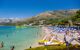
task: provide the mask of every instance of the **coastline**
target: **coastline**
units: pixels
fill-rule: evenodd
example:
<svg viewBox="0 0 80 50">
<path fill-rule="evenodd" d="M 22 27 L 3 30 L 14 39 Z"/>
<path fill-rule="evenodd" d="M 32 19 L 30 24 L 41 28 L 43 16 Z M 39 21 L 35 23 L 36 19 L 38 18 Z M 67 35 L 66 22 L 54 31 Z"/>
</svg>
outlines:
<svg viewBox="0 0 80 50">
<path fill-rule="evenodd" d="M 9 50 L 10 49 L 10 46 L 14 45 L 15 46 L 15 50 L 23 50 L 30 47 L 31 45 L 32 47 L 36 47 L 41 45 L 38 45 L 38 41 L 40 39 L 40 36 L 42 34 L 40 30 L 42 29 L 41 27 L 38 29 L 38 27 L 32 27 L 30 28 L 29 27 L 26 29 L 26 28 L 23 29 L 23 28 L 16 29 L 16 28 L 11 26 L 10 27 L 6 26 L 0 28 L 0 29 L 4 31 L 5 27 L 6 29 L 5 32 L 1 32 L 5 34 L 0 35 L 0 41 L 3 41 L 5 45 L 5 47 L 4 48 L 0 48 L 0 50 L 4 49 L 3 50 Z M 8 37 L 4 36 L 8 34 Z M 12 31 L 10 32 L 10 30 L 13 30 L 13 32 Z M 38 32 L 39 29 L 39 32 Z M 8 28 L 10 28 L 8 29 Z M 9 34 L 9 33 L 11 33 Z M 16 33 L 14 34 L 14 33 Z M 14 35 L 16 35 L 14 36 Z M 4 29 L 3 28 L 4 28 Z M 10 29 L 10 30 L 9 29 Z M 6 33 L 6 34 L 5 33 Z M 41 34 L 40 33 L 41 33 Z M 7 40 L 8 39 L 8 40 Z"/>
<path fill-rule="evenodd" d="M 39 47 L 44 45 L 39 45 L 38 43 L 40 39 L 41 41 L 43 39 L 46 34 L 44 31 L 44 28 L 47 28 L 43 26 L 41 27 L 39 27 L 39 32 L 37 33 L 41 35 L 37 35 L 39 36 L 38 39 L 37 41 L 36 39 L 36 42 L 30 46 L 30 47 L 34 48 Z M 27 47 L 26 49 L 28 49 Z"/>
<path fill-rule="evenodd" d="M 63 46 L 64 47 L 65 46 L 65 48 L 67 48 L 65 43 L 64 43 L 63 39 L 64 40 L 64 34 L 66 33 L 63 31 L 61 29 L 59 30 L 59 27 L 58 30 L 55 31 L 55 32 L 54 31 L 53 32 L 51 30 L 54 30 L 50 28 L 49 30 L 48 27 L 42 27 L 42 32 L 41 35 L 45 35 L 45 36 L 42 36 L 40 37 L 40 41 L 42 39 L 42 40 L 46 40 L 45 36 L 48 37 L 48 36 L 51 36 L 49 35 L 50 34 L 52 33 L 53 34 L 57 33 L 57 37 L 58 37 L 57 40 L 59 40 L 60 41 L 59 44 L 60 44 L 59 47 Z M 71 45 L 68 45 L 72 47 L 74 46 L 76 47 L 76 44 L 77 46 L 80 46 L 80 43 L 78 41 L 76 41 L 75 40 L 71 42 Z M 43 45 L 41 46 L 40 45 L 36 46 L 37 47 L 29 48 L 29 49 L 33 49 L 34 50 L 34 49 L 39 49 L 40 48 L 44 49 L 46 47 Z M 53 47 L 54 45 L 47 45 L 48 46 L 48 48 L 51 46 Z M 70 39 L 68 36 L 67 40 Z M 74 32 L 74 33 L 79 33 L 79 32 Z M 59 32 L 56 32 L 57 31 L 59 30 Z M 72 32 L 69 32 L 71 34 Z M 56 48 L 53 48 L 53 49 L 56 49 Z M 49 44 L 48 42 L 47 44 Z M 69 36 L 69 35 L 66 35 Z M 58 38 L 60 38 L 58 39 Z M 57 45 L 56 46 L 57 47 Z M 60 45 L 62 45 L 60 46 Z M 61 49 L 59 48 L 59 49 Z M 69 29 L 69 28 L 68 29 Z M 66 30 L 66 29 L 65 30 Z M 75 30 L 76 31 L 76 30 Z M 77 36 L 77 35 L 76 36 Z M 71 36 L 70 36 L 71 37 Z M 43 37 L 44 37 L 44 38 Z M 53 37 L 54 38 L 54 37 Z M 36 44 L 35 44 L 36 45 Z M 27 50 L 27 49 L 26 50 Z"/>
</svg>

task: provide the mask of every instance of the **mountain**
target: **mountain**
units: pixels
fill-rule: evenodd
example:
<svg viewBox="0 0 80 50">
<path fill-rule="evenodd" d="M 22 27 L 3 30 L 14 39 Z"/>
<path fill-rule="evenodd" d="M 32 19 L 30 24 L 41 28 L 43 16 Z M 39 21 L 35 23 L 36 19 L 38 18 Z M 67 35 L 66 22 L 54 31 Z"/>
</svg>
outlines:
<svg viewBox="0 0 80 50">
<path fill-rule="evenodd" d="M 75 16 L 77 11 L 80 9 L 72 9 L 70 10 L 60 10 L 48 11 L 44 12 L 30 18 L 6 18 L 4 19 L 0 18 L 0 24 L 4 24 L 4 25 L 8 24 L 12 25 L 11 24 L 17 25 L 15 24 L 19 25 L 26 24 L 31 24 L 31 23 L 35 25 L 39 25 L 41 21 L 44 21 L 44 24 L 50 24 L 55 23 L 53 24 L 64 21 L 66 22 L 70 17 L 71 20 L 71 16 L 73 20 L 73 16 Z"/>
<path fill-rule="evenodd" d="M 11 24 L 20 22 L 24 22 L 24 19 L 20 18 L 0 18 L 0 24 L 4 24 L 3 25 L 7 24 Z"/>
<path fill-rule="evenodd" d="M 59 17 L 66 17 L 71 16 L 77 13 L 75 12 L 78 10 L 53 10 L 55 11 L 50 11 L 44 12 L 40 14 L 39 14 L 35 17 L 43 17 L 41 18 L 48 17 L 54 17 L 52 18 Z"/>
<path fill-rule="evenodd" d="M 41 23 L 48 24 L 57 24 L 64 23 L 68 23 L 68 22 L 70 19 L 73 23 L 73 20 L 74 16 L 78 13 L 76 12 L 80 9 L 72 9 L 70 10 L 60 10 L 48 11 L 41 13 L 33 17 L 26 20 L 27 23 L 29 23 L 27 24 L 32 23 L 36 25 L 39 25 L 41 21 L 45 21 Z M 77 18 L 76 17 L 76 19 L 77 19 Z M 75 21 L 76 21 L 76 20 L 75 19 Z M 78 21 L 79 21 L 79 20 L 78 19 Z"/>
</svg>

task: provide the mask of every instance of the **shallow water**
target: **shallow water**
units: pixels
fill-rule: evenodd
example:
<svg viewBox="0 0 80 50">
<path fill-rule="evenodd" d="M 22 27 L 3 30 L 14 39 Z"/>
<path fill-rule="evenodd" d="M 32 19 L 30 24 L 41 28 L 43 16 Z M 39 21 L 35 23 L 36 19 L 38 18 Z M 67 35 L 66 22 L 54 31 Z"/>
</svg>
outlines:
<svg viewBox="0 0 80 50">
<path fill-rule="evenodd" d="M 15 50 L 25 50 L 23 49 L 28 48 L 38 41 L 39 37 L 40 32 L 39 34 L 39 32 L 40 28 L 38 27 L 33 28 L 33 27 L 19 28 L 14 27 L 16 26 L 0 26 L 0 44 L 3 40 L 4 44 L 4 47 L 2 48 L 0 48 L 0 50 L 10 50 L 11 46 L 15 45 L 13 46 L 15 46 Z"/>
</svg>

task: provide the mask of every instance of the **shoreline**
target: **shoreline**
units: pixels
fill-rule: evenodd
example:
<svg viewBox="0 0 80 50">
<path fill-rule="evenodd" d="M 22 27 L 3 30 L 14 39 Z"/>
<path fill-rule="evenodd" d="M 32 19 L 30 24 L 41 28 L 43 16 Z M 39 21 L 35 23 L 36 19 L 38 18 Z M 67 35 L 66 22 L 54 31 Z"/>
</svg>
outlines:
<svg viewBox="0 0 80 50">
<path fill-rule="evenodd" d="M 44 28 L 46 27 L 43 26 L 38 29 L 40 29 L 38 34 L 40 34 L 40 36 L 38 35 L 39 36 L 37 41 L 36 39 L 36 42 L 30 46 L 30 47 L 34 48 L 42 46 L 43 46 L 45 45 L 40 45 L 39 46 L 38 41 L 43 39 L 46 34 L 44 31 Z M 27 47 L 26 49 L 28 49 Z"/>
<path fill-rule="evenodd" d="M 53 33 L 51 32 L 53 31 L 47 28 L 49 27 L 44 27 L 46 26 L 42 27 L 42 31 L 41 36 L 39 40 L 46 40 L 46 37 L 51 37 L 51 33 L 54 34 L 55 32 Z M 64 42 L 64 36 L 65 32 L 56 32 L 58 34 L 57 36 L 59 39 L 57 40 L 63 44 Z M 71 44 L 79 44 L 80 46 L 80 43 L 79 43 L 76 41 L 72 41 Z M 35 47 L 37 47 L 41 46 L 38 44 L 39 45 Z M 45 45 L 40 45 L 43 46 Z"/>
</svg>

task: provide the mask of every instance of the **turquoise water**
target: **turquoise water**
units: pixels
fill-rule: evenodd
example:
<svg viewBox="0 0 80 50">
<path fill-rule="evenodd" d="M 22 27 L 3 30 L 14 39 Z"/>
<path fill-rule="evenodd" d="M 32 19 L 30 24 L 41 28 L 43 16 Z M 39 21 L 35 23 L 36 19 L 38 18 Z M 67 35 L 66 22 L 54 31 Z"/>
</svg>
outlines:
<svg viewBox="0 0 80 50">
<path fill-rule="evenodd" d="M 24 28 L 17 28 L 14 26 L 0 26 L 0 44 L 3 40 L 4 44 L 4 47 L 2 48 L 0 48 L 0 50 L 10 50 L 11 46 L 15 45 L 13 46 L 15 46 L 15 50 L 24 50 L 25 48 L 29 48 L 31 46 L 35 43 L 36 43 L 39 38 L 39 32 L 40 28 L 39 27 L 35 27 L 35 28 L 30 27 L 26 28 L 28 27 Z"/>
</svg>

